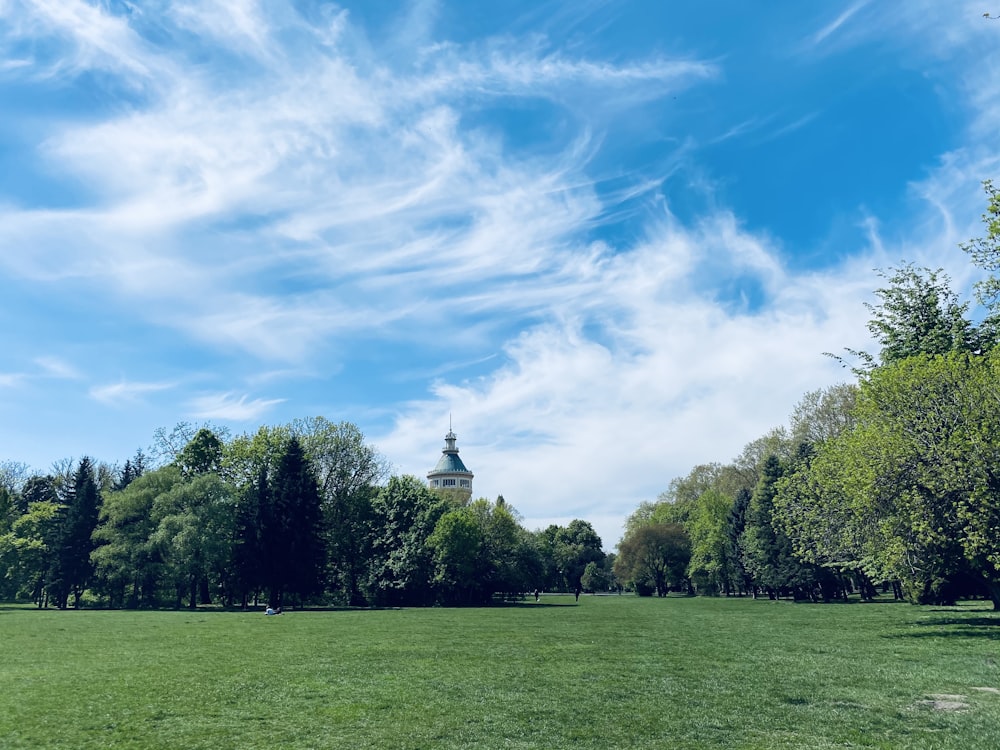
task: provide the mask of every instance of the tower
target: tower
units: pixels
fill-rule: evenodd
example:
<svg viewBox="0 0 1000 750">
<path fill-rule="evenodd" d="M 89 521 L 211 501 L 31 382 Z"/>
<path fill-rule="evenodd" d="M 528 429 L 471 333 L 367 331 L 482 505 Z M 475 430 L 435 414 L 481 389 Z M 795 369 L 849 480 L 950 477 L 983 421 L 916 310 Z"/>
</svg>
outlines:
<svg viewBox="0 0 1000 750">
<path fill-rule="evenodd" d="M 433 490 L 453 490 L 464 495 L 466 499 L 470 498 L 472 493 L 472 481 L 474 474 L 464 464 L 459 455 L 459 451 L 456 445 L 457 438 L 449 426 L 449 431 L 445 437 L 445 447 L 442 451 L 442 455 L 433 470 L 427 474 L 429 488 Z"/>
</svg>

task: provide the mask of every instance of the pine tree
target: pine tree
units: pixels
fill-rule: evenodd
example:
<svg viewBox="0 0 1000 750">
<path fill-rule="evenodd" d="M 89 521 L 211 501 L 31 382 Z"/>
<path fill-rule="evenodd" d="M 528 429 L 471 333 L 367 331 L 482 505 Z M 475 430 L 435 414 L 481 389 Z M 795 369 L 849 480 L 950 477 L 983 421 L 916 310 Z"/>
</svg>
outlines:
<svg viewBox="0 0 1000 750">
<path fill-rule="evenodd" d="M 320 497 L 317 482 L 298 439 L 293 437 L 289 441 L 280 459 L 271 484 L 266 510 L 262 517 L 261 540 L 265 565 L 264 578 L 271 606 L 282 606 L 286 596 L 305 599 L 321 591 L 324 550 L 322 542 Z"/>
<path fill-rule="evenodd" d="M 58 540 L 49 577 L 49 588 L 53 600 L 60 609 L 66 609 L 70 593 L 74 598 L 74 607 L 79 607 L 81 596 L 93 572 L 90 555 L 94 547 L 92 535 L 97 525 L 100 502 L 100 495 L 91 458 L 84 457 L 80 462 L 74 475 L 73 482 L 66 496 Z"/>
</svg>

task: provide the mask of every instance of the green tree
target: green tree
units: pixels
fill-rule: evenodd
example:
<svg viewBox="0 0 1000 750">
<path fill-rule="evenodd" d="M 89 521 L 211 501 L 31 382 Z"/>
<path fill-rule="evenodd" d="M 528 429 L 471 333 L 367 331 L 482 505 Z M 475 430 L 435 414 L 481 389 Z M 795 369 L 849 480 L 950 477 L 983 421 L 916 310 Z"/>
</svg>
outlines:
<svg viewBox="0 0 1000 750">
<path fill-rule="evenodd" d="M 484 604 L 487 577 L 484 530 L 474 510 L 467 506 L 446 512 L 437 522 L 433 531 L 426 542 L 433 555 L 434 571 L 432 581 L 443 604 Z"/>
<path fill-rule="evenodd" d="M 834 438 L 853 427 L 855 422 L 854 413 L 858 388 L 856 384 L 840 384 L 806 393 L 794 409 L 790 419 L 791 437 L 793 443 L 799 445 L 806 443 L 814 446 Z"/>
<path fill-rule="evenodd" d="M 687 574 L 698 593 L 712 595 L 722 594 L 729 595 L 733 589 L 737 572 L 734 565 L 734 553 L 727 531 L 727 522 L 734 503 L 719 491 L 710 488 L 699 497 L 687 528 L 691 541 L 691 556 Z"/>
<path fill-rule="evenodd" d="M 419 478 L 408 476 L 391 477 L 387 485 L 380 490 L 373 503 L 373 530 L 372 553 L 368 575 L 368 596 L 375 604 L 396 606 L 429 604 L 435 600 L 432 582 L 434 571 L 433 551 L 427 542 L 442 515 L 456 508 L 445 499 L 431 492 Z"/>
<path fill-rule="evenodd" d="M 682 589 L 690 593 L 690 583 L 685 574 L 691 558 L 691 542 L 683 526 L 675 523 L 642 525 L 632 533 L 625 536 L 619 545 L 619 551 L 615 561 L 615 574 L 619 579 L 632 584 L 638 593 L 654 592 L 662 598 L 673 588 Z"/>
<path fill-rule="evenodd" d="M 127 484 L 122 490 L 109 493 L 101 508 L 98 525 L 93 534 L 95 548 L 90 556 L 95 568 L 95 589 L 107 597 L 111 607 L 152 607 L 160 604 L 160 588 L 165 572 L 165 561 L 161 550 L 153 539 L 159 520 L 155 511 L 158 497 L 167 495 L 184 482 L 180 469 L 174 465 L 167 465 L 157 470 L 143 474 Z"/>
<path fill-rule="evenodd" d="M 790 590 L 797 598 L 811 592 L 817 578 L 815 569 L 804 564 L 795 557 L 791 541 L 776 520 L 774 512 L 774 500 L 777 493 L 778 484 L 784 473 L 784 468 L 776 456 L 771 456 L 765 461 L 758 484 L 751 498 L 746 517 L 746 526 L 741 537 L 741 548 L 744 566 L 756 585 L 763 588 L 771 599 L 777 597 Z"/>
<path fill-rule="evenodd" d="M 90 556 L 94 547 L 92 536 L 97 524 L 101 500 L 93 462 L 85 456 L 79 463 L 74 476 L 72 486 L 67 494 L 58 538 L 47 585 L 54 603 L 61 609 L 66 609 L 70 594 L 74 599 L 74 607 L 79 608 L 81 596 L 90 580 L 93 571 Z"/>
<path fill-rule="evenodd" d="M 150 536 L 150 541 L 163 565 L 163 575 L 173 589 L 175 605 L 179 607 L 183 596 L 187 594 L 189 607 L 194 609 L 198 603 L 210 604 L 210 588 L 219 589 L 227 574 L 226 568 L 230 560 L 234 518 L 233 491 L 215 472 L 206 472 L 175 484 L 167 491 L 155 496 L 152 512 L 156 525 Z"/>
<path fill-rule="evenodd" d="M 877 274 L 889 284 L 876 290 L 877 303 L 865 303 L 871 315 L 867 328 L 881 348 L 877 356 L 861 351 L 847 351 L 861 360 L 861 367 L 855 370 L 859 375 L 880 365 L 885 365 L 923 354 L 935 355 L 955 351 L 976 351 L 983 347 L 982 336 L 967 318 L 968 303 L 962 303 L 951 287 L 951 279 L 940 269 L 918 268 L 911 264 L 905 264 Z"/>
<path fill-rule="evenodd" d="M 969 254 L 974 264 L 990 275 L 976 283 L 977 300 L 991 313 L 983 325 L 983 330 L 995 333 L 997 328 L 997 319 L 1000 309 L 1000 193 L 991 180 L 986 180 L 983 185 L 987 198 L 987 211 L 981 216 L 986 231 L 983 237 L 973 239 L 961 245 L 962 249 Z M 991 344 L 996 340 L 994 336 L 986 343 Z"/>
<path fill-rule="evenodd" d="M 609 569 L 605 568 L 604 564 L 591 561 L 587 565 L 581 579 L 581 583 L 583 590 L 591 593 L 606 592 L 611 588 L 613 577 Z"/>
<path fill-rule="evenodd" d="M 223 464 L 224 446 L 223 442 L 212 430 L 203 427 L 197 431 L 178 454 L 174 461 L 186 478 L 210 473 L 219 473 Z"/>
<path fill-rule="evenodd" d="M 46 590 L 47 576 L 53 564 L 53 557 L 57 546 L 61 521 L 61 506 L 51 501 L 32 502 L 26 511 L 13 522 L 10 532 L 0 535 L 0 569 L 5 579 L 5 589 L 17 598 L 28 597 L 40 608 L 47 604 Z"/>
<path fill-rule="evenodd" d="M 263 577 L 270 604 L 277 607 L 285 605 L 286 595 L 302 601 L 321 592 L 324 555 L 322 540 L 322 521 L 319 488 L 300 441 L 294 436 L 288 442 L 277 466 L 269 489 L 268 502 L 261 527 L 261 540 L 263 555 Z"/>
<path fill-rule="evenodd" d="M 603 561 L 602 541 L 590 523 L 580 519 L 574 519 L 565 527 L 560 527 L 555 531 L 553 554 L 565 590 L 571 591 L 581 589 L 581 579 L 588 563 Z"/>
<path fill-rule="evenodd" d="M 387 461 L 373 446 L 365 442 L 365 437 L 357 426 L 349 422 L 334 423 L 321 417 L 293 422 L 288 429 L 301 440 L 319 482 L 329 569 L 329 585 L 351 605 L 365 604 L 363 585 L 371 552 L 373 512 L 373 502 L 379 485 L 388 474 Z"/>
<path fill-rule="evenodd" d="M 992 524 L 997 521 L 996 506 L 1000 484 L 993 475 L 1000 444 L 996 435 L 997 364 L 994 356 L 985 357 L 958 352 L 945 355 L 913 357 L 879 369 L 863 381 L 858 406 L 859 426 L 841 448 L 845 493 L 861 523 L 873 524 L 880 534 L 869 539 L 866 548 L 874 564 L 902 579 L 908 599 L 925 603 L 945 603 L 955 600 L 957 582 L 971 573 L 987 588 L 996 605 L 1000 605 L 997 560 Z"/>
</svg>

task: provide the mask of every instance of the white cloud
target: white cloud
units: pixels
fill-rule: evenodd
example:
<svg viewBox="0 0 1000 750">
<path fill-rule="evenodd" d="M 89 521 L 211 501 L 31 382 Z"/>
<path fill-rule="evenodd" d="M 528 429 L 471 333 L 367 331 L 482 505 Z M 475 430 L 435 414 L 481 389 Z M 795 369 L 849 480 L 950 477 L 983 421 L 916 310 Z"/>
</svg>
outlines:
<svg viewBox="0 0 1000 750">
<path fill-rule="evenodd" d="M 495 38 L 471 45 L 433 44 L 434 3 L 419 3 L 394 35 L 406 62 L 368 58 L 345 10 L 305 33 L 287 6 L 248 0 L 174 3 L 154 21 L 192 46 L 165 52 L 136 20 L 95 3 L 14 2 L 19 40 L 55 36 L 73 42 L 64 58 L 40 62 L 36 75 L 101 70 L 145 96 L 104 116 L 50 122 L 37 147 L 55 171 L 93 190 L 74 207 L 0 210 L 0 267 L 17 280 L 99 290 L 103 304 L 119 304 L 149 324 L 168 327 L 213 352 L 248 354 L 280 369 L 234 381 L 250 387 L 283 374 L 282 365 L 340 371 L 324 359 L 332 344 L 353 336 L 418 344 L 447 332 L 454 361 L 503 353 L 494 369 L 470 381 L 438 380 L 426 400 L 399 405 L 395 427 L 374 441 L 403 470 L 422 474 L 433 465 L 449 411 L 480 494 L 503 494 L 533 524 L 576 517 L 599 519 L 606 546 L 616 543 L 615 522 L 699 462 L 728 459 L 785 417 L 804 392 L 847 377 L 822 352 L 865 346 L 863 302 L 877 282 L 870 269 L 908 257 L 936 268 L 942 251 L 974 232 L 979 180 L 998 170 L 990 136 L 1000 127 L 1000 67 L 996 50 L 967 16 L 972 3 L 853 4 L 809 38 L 831 53 L 877 37 L 908 48 L 909 58 L 966 65 L 966 99 L 982 146 L 960 145 L 911 190 L 919 214 L 935 211 L 900 237 L 882 238 L 873 219 L 870 246 L 844 249 L 853 259 L 821 272 L 793 272 L 768 236 L 749 231 L 724 208 L 684 223 L 655 203 L 660 181 L 637 177 L 618 197 L 599 192 L 589 168 L 607 120 L 630 116 L 632 105 L 721 79 L 722 64 L 690 58 L 607 59 L 579 57 L 538 38 Z M 489 124 L 472 130 L 466 117 L 483 105 L 520 98 L 548 102 L 565 114 L 569 133 L 560 151 L 516 157 Z M 282 402 L 229 391 L 203 394 L 186 403 L 192 418 L 252 421 L 271 413 Z M 90 396 L 106 404 L 126 403 L 172 386 L 152 379 L 96 386 Z M 608 222 L 627 200 L 633 215 L 631 239 L 595 241 L 590 231 Z M 763 302 L 718 293 L 720 279 L 757 292 Z M 747 121 L 726 136 L 778 127 L 773 116 Z M 763 137 L 778 137 L 810 123 L 809 113 Z M 245 63 L 237 74 L 219 60 L 233 52 Z M 957 251 L 946 263 L 952 273 L 969 273 Z M 7 373 L 0 386 L 15 386 L 24 376 Z"/>
<path fill-rule="evenodd" d="M 12 388 L 19 385 L 25 381 L 26 377 L 25 373 L 0 373 L 0 388 Z"/>
<path fill-rule="evenodd" d="M 45 376 L 60 379 L 67 379 L 74 380 L 79 379 L 83 376 L 76 367 L 58 357 L 52 356 L 43 356 L 35 359 L 35 363 L 41 368 Z"/>
<path fill-rule="evenodd" d="M 95 400 L 109 406 L 119 407 L 133 404 L 139 402 L 145 395 L 175 388 L 177 384 L 169 383 L 147 382 L 131 382 L 123 380 L 117 383 L 95 386 L 90 389 L 89 394 Z"/>
<path fill-rule="evenodd" d="M 851 5 L 832 21 L 817 32 L 812 36 L 811 41 L 813 45 L 819 44 L 836 33 L 856 15 L 862 9 L 869 4 L 870 0 L 859 0 Z"/>
<path fill-rule="evenodd" d="M 238 396 L 231 392 L 222 393 L 206 394 L 193 399 L 188 403 L 188 409 L 191 417 L 199 419 L 217 419 L 229 421 L 245 422 L 259 419 L 274 406 L 280 403 L 285 399 L 251 399 L 245 394 Z"/>
</svg>

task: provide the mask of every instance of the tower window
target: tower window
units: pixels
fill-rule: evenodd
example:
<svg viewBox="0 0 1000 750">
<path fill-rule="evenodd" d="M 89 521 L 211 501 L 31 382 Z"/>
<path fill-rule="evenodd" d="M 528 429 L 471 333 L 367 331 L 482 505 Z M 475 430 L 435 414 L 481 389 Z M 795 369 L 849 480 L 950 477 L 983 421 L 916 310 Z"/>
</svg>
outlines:
<svg viewBox="0 0 1000 750">
<path fill-rule="evenodd" d="M 456 480 L 454 479 L 443 479 L 442 482 L 442 486 L 448 487 L 452 487 L 456 486 Z"/>
<path fill-rule="evenodd" d="M 461 481 L 460 479 L 460 486 L 463 488 L 471 488 L 471 481 L 466 479 L 462 479 Z"/>
</svg>

